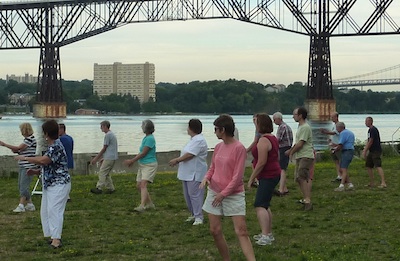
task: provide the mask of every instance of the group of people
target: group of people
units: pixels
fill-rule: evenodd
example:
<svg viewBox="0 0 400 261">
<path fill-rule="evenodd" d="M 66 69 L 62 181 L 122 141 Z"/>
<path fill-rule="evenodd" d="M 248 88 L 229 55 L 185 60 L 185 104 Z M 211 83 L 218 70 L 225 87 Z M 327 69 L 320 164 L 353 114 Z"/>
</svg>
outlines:
<svg viewBox="0 0 400 261">
<path fill-rule="evenodd" d="M 47 150 L 42 152 L 43 156 L 36 156 L 36 150 L 37 144 L 31 124 L 27 123 L 21 123 L 20 128 L 21 133 L 24 137 L 23 142 L 18 146 L 11 145 L 0 141 L 0 145 L 8 148 L 19 155 L 15 157 L 20 167 L 18 179 L 18 184 L 20 195 L 20 203 L 13 211 L 18 213 L 28 211 L 35 211 L 35 207 L 31 200 L 30 185 L 33 175 L 41 175 L 41 180 L 43 189 L 40 212 L 42 226 L 44 237 L 49 238 L 48 243 L 51 248 L 60 248 L 62 244 L 61 238 L 65 208 L 69 197 L 69 193 L 71 189 L 71 177 L 69 172 L 69 168 L 73 169 L 73 139 L 65 133 L 65 125 L 59 124 L 54 120 L 48 120 L 42 124 L 43 135 L 46 141 L 48 146 Z"/>
<path fill-rule="evenodd" d="M 354 149 L 355 137 L 354 133 L 346 128 L 345 123 L 339 121 L 339 114 L 335 112 L 331 114 L 331 119 L 334 124 L 332 130 L 325 129 L 321 129 L 321 132 L 331 136 L 328 140 L 330 148 L 331 146 L 332 158 L 335 163 L 337 176 L 332 182 L 338 182 L 341 184 L 334 190 L 340 192 L 347 190 L 353 190 L 354 186 L 349 177 L 348 168 L 354 156 Z M 362 152 L 362 157 L 366 160 L 365 164 L 370 180 L 366 187 L 375 187 L 373 170 L 375 167 L 379 175 L 381 182 L 377 187 L 382 189 L 387 187 L 382 166 L 382 162 L 381 158 L 382 154 L 382 149 L 379 131 L 373 124 L 373 117 L 366 117 L 365 124 L 368 129 L 368 140 Z"/>
<path fill-rule="evenodd" d="M 202 133 L 202 122 L 198 119 L 192 119 L 188 122 L 187 133 L 191 138 L 182 150 L 179 157 L 174 158 L 169 161 L 170 166 L 178 166 L 177 178 L 182 181 L 183 195 L 190 214 L 186 220 L 195 226 L 204 224 L 203 210 L 207 213 L 211 232 L 216 246 L 223 260 L 230 260 L 228 247 L 223 234 L 221 216 L 228 216 L 232 218 L 236 234 L 243 252 L 248 260 L 256 260 L 247 229 L 245 219 L 246 209 L 244 175 L 247 151 L 253 156 L 252 171 L 247 183 L 247 188 L 257 187 L 254 205 L 261 232 L 252 237 L 258 245 L 269 245 L 275 240 L 272 231 L 272 214 L 270 203 L 274 193 L 283 196 L 289 193 L 286 184 L 286 172 L 290 159 L 295 160 L 295 180 L 299 185 L 302 196 L 303 210 L 308 211 L 313 209 L 311 198 L 311 189 L 314 171 L 315 155 L 312 139 L 312 130 L 307 121 L 308 112 L 304 107 L 298 107 L 293 112 L 293 119 L 299 124 L 294 143 L 292 129 L 284 122 L 281 112 L 275 112 L 272 117 L 265 113 L 258 113 L 253 116 L 256 134 L 253 142 L 247 149 L 235 137 L 235 123 L 230 115 L 222 114 L 214 122 L 215 136 L 223 142 L 216 144 L 209 169 L 207 165 L 208 145 Z M 52 248 L 58 248 L 62 246 L 61 236 L 64 212 L 71 188 L 71 174 L 73 167 L 73 139 L 65 133 L 65 124 L 59 124 L 54 120 L 48 120 L 42 126 L 43 134 L 48 144 L 47 150 L 40 156 L 36 156 L 36 142 L 31 125 L 27 122 L 20 125 L 21 133 L 24 137 L 23 143 L 17 147 L 0 141 L 0 145 L 8 148 L 19 155 L 15 157 L 20 165 L 19 180 L 20 202 L 14 212 L 34 211 L 35 207 L 32 202 L 29 189 L 33 174 L 41 175 L 43 190 L 41 206 L 41 217 L 44 236 L 50 238 L 49 243 Z M 154 181 L 158 165 L 156 155 L 156 144 L 154 136 L 155 127 L 151 120 L 144 120 L 141 126 L 144 136 L 137 156 L 124 161 L 124 165 L 131 166 L 138 161 L 137 184 L 141 200 L 135 211 L 141 212 L 155 207 L 146 185 Z M 334 159 L 338 164 L 338 179 L 342 182 L 336 191 L 343 191 L 347 183 L 347 189 L 353 189 L 354 185 L 350 181 L 347 170 L 354 153 L 354 134 L 345 128 L 344 122 L 338 122 L 338 113 L 333 113 L 332 118 L 336 126 L 333 131 L 321 129 L 322 133 L 332 135 L 330 142 Z M 101 121 L 100 128 L 105 134 L 103 147 L 97 155 L 91 160 L 91 164 L 100 163 L 99 178 L 95 188 L 90 190 L 93 194 L 114 193 L 115 189 L 111 176 L 111 171 L 118 157 L 118 145 L 116 136 L 110 129 L 110 121 Z M 373 121 L 371 117 L 367 117 L 366 122 L 369 138 L 363 153 L 370 178 L 369 187 L 374 185 L 372 168 L 376 167 L 381 178 L 381 187 L 386 187 L 380 157 L 382 152 L 378 130 L 372 125 Z M 272 135 L 274 123 L 279 126 L 276 135 Z M 203 195 L 207 186 L 207 196 Z M 274 189 L 279 183 L 279 190 Z"/>
</svg>

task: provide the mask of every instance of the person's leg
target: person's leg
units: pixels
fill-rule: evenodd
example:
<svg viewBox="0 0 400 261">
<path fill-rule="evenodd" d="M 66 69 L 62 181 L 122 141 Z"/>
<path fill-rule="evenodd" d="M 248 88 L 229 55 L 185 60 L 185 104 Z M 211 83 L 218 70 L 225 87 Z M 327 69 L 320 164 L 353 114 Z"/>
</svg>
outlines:
<svg viewBox="0 0 400 261">
<path fill-rule="evenodd" d="M 210 214 L 208 214 L 208 218 L 210 223 L 210 232 L 213 237 L 214 241 L 215 244 L 222 258 L 222 260 L 226 261 L 230 261 L 230 258 L 228 246 L 224 237 L 222 230 L 221 217 L 216 215 Z"/>
<path fill-rule="evenodd" d="M 182 185 L 184 198 L 189 211 L 191 216 L 194 216 L 193 212 L 193 208 L 191 202 L 191 200 L 189 194 L 187 181 L 182 181 Z"/>
<path fill-rule="evenodd" d="M 385 181 L 384 172 L 382 168 L 383 167 L 378 167 L 376 168 L 379 175 L 381 179 L 381 185 L 382 187 L 386 187 L 387 186 Z"/>
<path fill-rule="evenodd" d="M 115 161 L 113 160 L 104 160 L 103 164 L 104 163 L 105 164 L 104 168 L 106 171 L 107 172 L 105 176 L 105 181 L 104 185 L 106 189 L 107 189 L 110 191 L 114 191 L 115 189 L 111 176 L 111 171 L 115 163 Z"/>
<path fill-rule="evenodd" d="M 107 164 L 105 160 L 101 164 L 98 176 L 99 178 L 97 183 L 96 186 L 97 189 L 101 190 L 106 186 L 106 182 L 107 176 L 110 170 L 108 165 Z"/>
<path fill-rule="evenodd" d="M 372 187 L 374 186 L 374 178 L 373 169 L 369 167 L 367 167 L 367 172 L 369 176 L 370 181 L 369 182 L 369 186 Z"/>
<path fill-rule="evenodd" d="M 245 220 L 245 216 L 232 216 L 233 224 L 234 224 L 235 232 L 238 238 L 240 245 L 245 256 L 247 260 L 256 261 L 253 248 L 251 242 L 249 238 L 246 224 Z"/>
<path fill-rule="evenodd" d="M 271 233 L 271 228 L 272 222 L 270 212 L 267 211 L 270 209 L 266 209 L 263 207 L 256 207 L 256 212 L 258 221 L 263 235 L 269 235 L 267 234 Z"/>
<path fill-rule="evenodd" d="M 286 183 L 287 178 L 286 177 L 286 172 L 283 168 L 281 171 L 279 187 L 279 192 L 283 193 L 287 193 L 288 191 Z"/>
<path fill-rule="evenodd" d="M 67 183 L 69 184 L 58 185 L 48 188 L 49 197 L 48 206 L 48 210 L 49 216 L 48 218 L 52 241 L 52 245 L 56 247 L 61 243 L 60 241 L 62 233 L 63 226 L 64 214 L 69 192 L 71 187 L 71 183 Z"/>
<path fill-rule="evenodd" d="M 342 179 L 342 173 L 340 167 L 340 161 L 338 160 L 333 161 L 335 162 L 335 166 L 337 175 L 337 179 Z"/>
<path fill-rule="evenodd" d="M 304 203 L 311 203 L 310 194 L 308 183 L 309 182 L 303 179 L 300 179 L 299 182 L 300 189 L 303 195 L 304 201 Z"/>
<path fill-rule="evenodd" d="M 22 168 L 20 170 L 21 175 L 20 177 L 21 179 L 20 184 L 22 203 L 20 199 L 20 203 L 25 204 L 30 203 L 28 204 L 32 204 L 31 198 L 30 187 L 31 182 L 33 178 L 33 176 L 29 176 L 26 174 L 28 169 Z"/>
<path fill-rule="evenodd" d="M 146 180 L 142 180 L 139 185 L 140 187 L 141 200 L 141 204 L 140 205 L 144 207 L 151 202 L 150 196 L 148 192 L 147 185 L 148 181 Z"/>
<path fill-rule="evenodd" d="M 45 237 L 51 237 L 51 233 L 49 223 L 48 203 L 49 198 L 48 194 L 47 189 L 43 189 L 42 193 L 41 206 L 40 211 L 42 228 L 44 236 Z"/>
<path fill-rule="evenodd" d="M 189 198 L 190 198 L 192 208 L 192 212 L 196 220 L 203 220 L 203 216 L 202 207 L 204 199 L 204 189 L 200 189 L 199 186 L 200 186 L 200 182 L 194 181 L 189 181 L 191 182 L 187 182 Z"/>
<path fill-rule="evenodd" d="M 373 170 L 374 164 L 372 154 L 373 153 L 369 152 L 366 158 L 365 166 L 368 174 L 369 176 L 369 186 L 372 187 L 374 186 L 374 177 Z"/>
</svg>

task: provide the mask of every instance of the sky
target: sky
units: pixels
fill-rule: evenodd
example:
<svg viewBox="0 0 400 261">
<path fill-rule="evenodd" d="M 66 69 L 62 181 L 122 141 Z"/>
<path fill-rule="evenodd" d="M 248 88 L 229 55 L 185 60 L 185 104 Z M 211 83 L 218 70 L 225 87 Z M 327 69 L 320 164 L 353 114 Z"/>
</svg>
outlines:
<svg viewBox="0 0 400 261">
<path fill-rule="evenodd" d="M 130 63 L 154 62 L 156 69 L 156 83 L 161 82 L 179 83 L 183 82 L 236 79 L 269 84 L 283 84 L 287 85 L 296 81 L 307 82 L 307 77 L 309 50 L 309 37 L 253 24 L 227 19 L 216 19 L 130 24 L 96 36 L 62 47 L 60 51 L 62 78 L 68 80 L 93 79 L 93 63 L 110 64 L 115 62 Z M 400 64 L 400 34 L 389 36 L 335 37 L 331 39 L 332 79 L 338 79 L 375 71 Z M 37 76 L 39 61 L 39 49 L 0 50 L 0 78 L 5 79 L 6 74 L 22 75 L 28 73 Z M 375 91 L 400 91 L 400 85 L 392 86 L 367 87 Z M 395 77 L 400 77 L 400 70 Z"/>
</svg>

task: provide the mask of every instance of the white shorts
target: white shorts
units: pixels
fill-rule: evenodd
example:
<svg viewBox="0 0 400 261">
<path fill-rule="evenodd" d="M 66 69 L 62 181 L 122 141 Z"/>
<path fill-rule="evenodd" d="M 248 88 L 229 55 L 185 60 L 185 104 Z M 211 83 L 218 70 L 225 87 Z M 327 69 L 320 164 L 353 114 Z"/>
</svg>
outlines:
<svg viewBox="0 0 400 261">
<path fill-rule="evenodd" d="M 212 190 L 208 188 L 207 196 L 203 205 L 203 210 L 210 214 L 221 216 L 245 216 L 246 212 L 245 192 L 242 192 L 225 197 L 222 201 L 220 206 L 215 207 L 211 205 L 217 193 Z"/>
<path fill-rule="evenodd" d="M 153 163 L 144 164 L 138 163 L 138 171 L 136 181 L 139 182 L 143 180 L 144 180 L 151 182 L 152 184 L 155 177 L 158 165 L 157 161 Z"/>
</svg>

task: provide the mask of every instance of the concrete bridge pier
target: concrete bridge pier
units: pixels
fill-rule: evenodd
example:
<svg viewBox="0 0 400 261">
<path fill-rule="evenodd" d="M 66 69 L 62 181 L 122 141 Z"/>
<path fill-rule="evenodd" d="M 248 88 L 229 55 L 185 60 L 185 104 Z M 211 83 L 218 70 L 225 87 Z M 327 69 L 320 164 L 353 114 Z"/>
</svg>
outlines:
<svg viewBox="0 0 400 261">
<path fill-rule="evenodd" d="M 332 126 L 332 122 L 330 116 L 332 113 L 336 111 L 336 104 L 335 100 L 317 99 L 310 99 L 305 101 L 305 107 L 308 111 L 308 117 L 310 125 L 312 129 L 314 148 L 318 151 L 328 149 L 328 141 L 326 141 L 330 138 L 326 135 L 321 133 L 320 128 L 331 130 Z"/>
<path fill-rule="evenodd" d="M 33 105 L 33 116 L 36 118 L 65 118 L 66 116 L 66 103 L 64 102 L 40 102 Z"/>
</svg>

